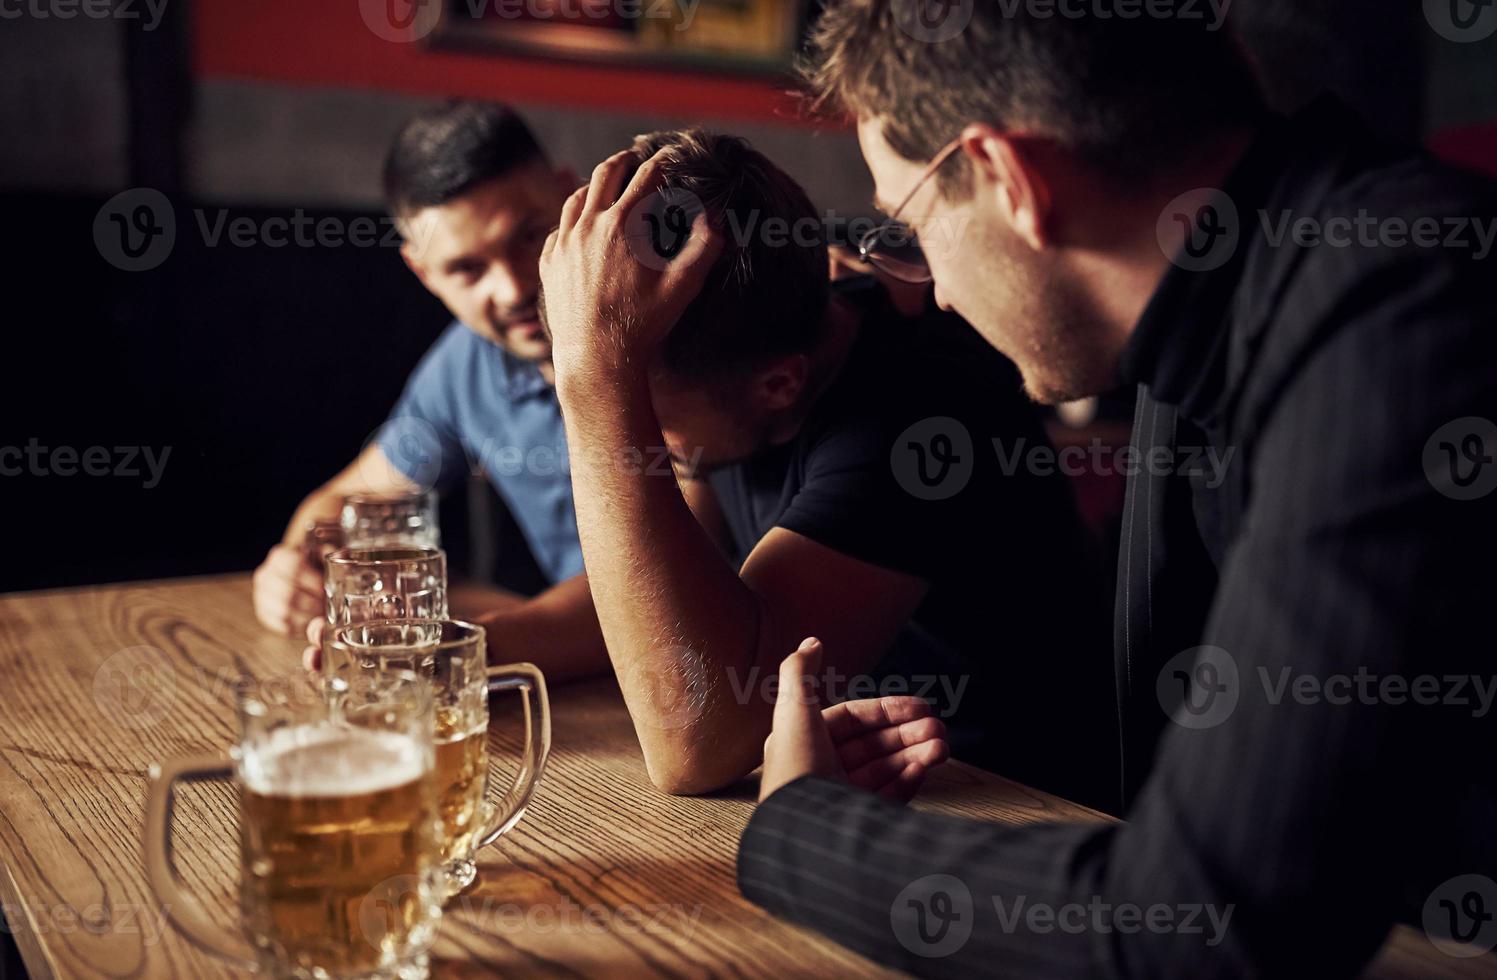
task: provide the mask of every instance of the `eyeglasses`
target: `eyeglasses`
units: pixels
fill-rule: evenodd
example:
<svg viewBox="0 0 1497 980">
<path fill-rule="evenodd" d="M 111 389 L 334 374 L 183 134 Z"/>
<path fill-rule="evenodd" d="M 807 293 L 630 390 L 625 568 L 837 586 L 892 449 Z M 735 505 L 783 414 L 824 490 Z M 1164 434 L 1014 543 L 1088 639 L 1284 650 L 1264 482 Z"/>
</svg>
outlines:
<svg viewBox="0 0 1497 980">
<path fill-rule="evenodd" d="M 962 145 L 959 137 L 945 145 L 931 160 L 915 183 L 891 213 L 889 218 L 865 234 L 858 240 L 857 249 L 860 258 L 899 281 L 910 283 L 927 283 L 933 281 L 933 276 L 923 251 L 912 229 L 898 218 L 923 185 Z"/>
</svg>

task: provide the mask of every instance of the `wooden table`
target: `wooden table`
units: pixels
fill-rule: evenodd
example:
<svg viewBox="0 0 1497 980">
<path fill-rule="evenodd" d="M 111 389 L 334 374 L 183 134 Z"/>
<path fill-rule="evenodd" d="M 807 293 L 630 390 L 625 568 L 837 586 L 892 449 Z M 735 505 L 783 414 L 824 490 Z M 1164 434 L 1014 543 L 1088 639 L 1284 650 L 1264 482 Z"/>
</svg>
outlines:
<svg viewBox="0 0 1497 980">
<path fill-rule="evenodd" d="M 250 612 L 248 575 L 0 596 L 0 899 L 32 977 L 210 977 L 233 973 L 172 930 L 147 886 L 141 859 L 145 772 L 153 761 L 226 748 L 235 742 L 232 679 L 294 670 L 299 645 L 264 632 Z M 553 687 L 554 747 L 546 778 L 527 815 L 515 830 L 481 854 L 479 882 L 450 906 L 432 955 L 436 977 L 507 975 L 839 976 L 886 974 L 878 965 L 802 929 L 778 921 L 739 897 L 733 873 L 738 835 L 752 811 L 752 784 L 708 798 L 671 798 L 650 787 L 627 713 L 612 681 Z M 234 928 L 237 884 L 236 792 L 225 783 L 182 786 L 177 811 L 177 865 L 188 886 L 227 928 Z M 1057 818 L 1099 819 L 1090 811 L 958 763 L 935 773 L 918 806 L 1012 824 Z M 1400 929 L 1373 967 L 1372 977 L 1497 976 L 1491 955 L 1470 962 L 1443 957 L 1419 934 Z M 518 741 L 500 714 L 494 731 L 496 753 Z"/>
</svg>

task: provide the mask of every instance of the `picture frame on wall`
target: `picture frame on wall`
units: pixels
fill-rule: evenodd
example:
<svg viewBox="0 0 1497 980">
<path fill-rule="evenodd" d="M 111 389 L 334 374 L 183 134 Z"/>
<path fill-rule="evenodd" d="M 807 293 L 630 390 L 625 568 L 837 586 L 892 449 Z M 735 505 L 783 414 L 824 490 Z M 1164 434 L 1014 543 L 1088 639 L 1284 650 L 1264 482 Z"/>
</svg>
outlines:
<svg viewBox="0 0 1497 980">
<path fill-rule="evenodd" d="M 814 0 L 441 0 L 439 19 L 427 40 L 432 46 L 600 63 L 769 75 L 788 73 Z"/>
</svg>

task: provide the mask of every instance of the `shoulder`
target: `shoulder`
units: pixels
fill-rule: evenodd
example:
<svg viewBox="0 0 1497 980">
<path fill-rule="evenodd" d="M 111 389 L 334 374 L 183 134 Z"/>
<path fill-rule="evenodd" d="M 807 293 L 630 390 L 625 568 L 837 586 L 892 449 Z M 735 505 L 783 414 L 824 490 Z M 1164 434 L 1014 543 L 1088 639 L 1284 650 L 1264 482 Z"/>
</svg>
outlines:
<svg viewBox="0 0 1497 980">
<path fill-rule="evenodd" d="M 1252 219 L 1259 224 L 1234 308 L 1234 359 L 1249 378 L 1246 409 L 1262 412 L 1296 384 L 1310 378 L 1365 396 L 1421 389 L 1495 366 L 1491 275 L 1497 263 L 1497 184 L 1447 167 L 1420 151 L 1366 144 L 1349 146 L 1335 164 L 1327 164 L 1318 188 L 1279 193 Z"/>
</svg>

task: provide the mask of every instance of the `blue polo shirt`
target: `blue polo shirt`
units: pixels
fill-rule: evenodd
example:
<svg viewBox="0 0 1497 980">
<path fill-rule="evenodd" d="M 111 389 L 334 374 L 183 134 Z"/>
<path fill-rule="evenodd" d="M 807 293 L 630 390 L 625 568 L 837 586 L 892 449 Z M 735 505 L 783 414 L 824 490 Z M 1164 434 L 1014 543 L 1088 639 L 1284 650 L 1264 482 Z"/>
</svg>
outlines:
<svg viewBox="0 0 1497 980">
<path fill-rule="evenodd" d="M 419 486 L 445 491 L 459 485 L 468 474 L 481 469 L 511 512 L 541 569 L 554 583 L 581 573 L 583 566 L 574 510 L 567 448 L 559 404 L 554 387 L 543 378 L 536 364 L 515 357 L 456 321 L 447 328 L 418 364 L 377 438 L 384 454 L 393 465 Z"/>
</svg>

